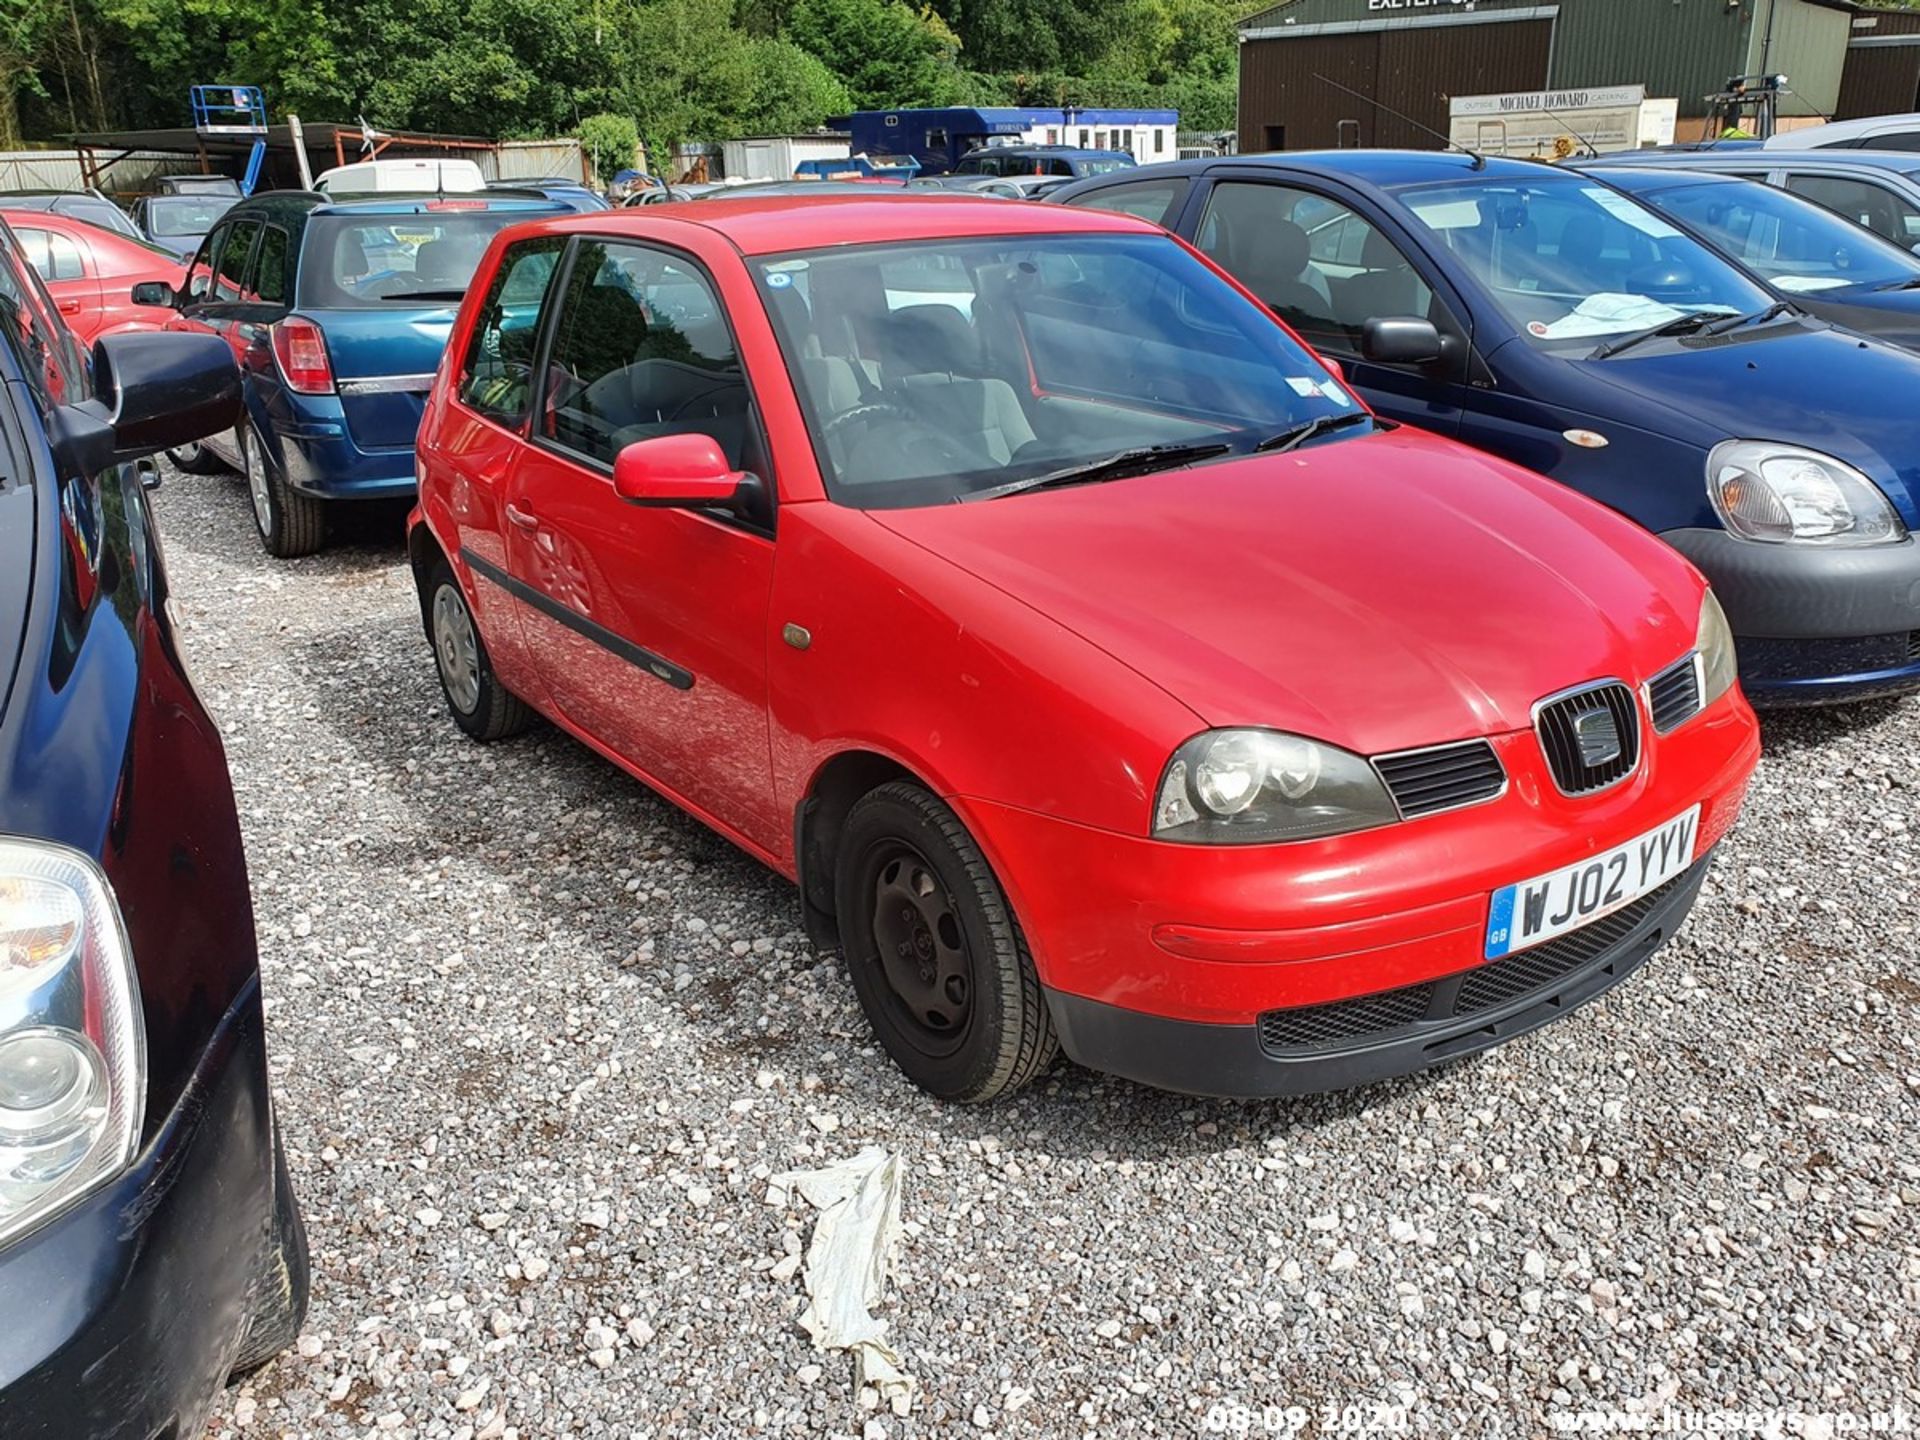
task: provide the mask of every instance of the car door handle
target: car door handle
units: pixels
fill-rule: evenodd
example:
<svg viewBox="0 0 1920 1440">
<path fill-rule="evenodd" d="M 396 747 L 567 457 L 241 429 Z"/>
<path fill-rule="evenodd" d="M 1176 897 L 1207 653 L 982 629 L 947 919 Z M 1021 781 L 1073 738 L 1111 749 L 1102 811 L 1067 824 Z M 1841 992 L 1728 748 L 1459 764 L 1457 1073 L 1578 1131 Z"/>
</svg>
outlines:
<svg viewBox="0 0 1920 1440">
<path fill-rule="evenodd" d="M 504 513 L 509 522 L 520 528 L 527 530 L 536 529 L 538 524 L 537 517 L 531 512 L 520 508 L 509 502 L 504 505 Z"/>
<path fill-rule="evenodd" d="M 81 300 L 68 298 L 57 301 L 57 308 L 61 313 L 72 314 L 79 313 L 82 308 Z"/>
</svg>

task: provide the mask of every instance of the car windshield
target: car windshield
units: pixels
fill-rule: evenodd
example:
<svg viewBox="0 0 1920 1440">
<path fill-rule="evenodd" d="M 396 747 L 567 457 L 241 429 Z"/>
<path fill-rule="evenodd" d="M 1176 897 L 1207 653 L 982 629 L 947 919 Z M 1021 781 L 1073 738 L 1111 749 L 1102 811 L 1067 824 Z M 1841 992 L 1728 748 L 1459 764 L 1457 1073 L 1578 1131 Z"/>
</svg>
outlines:
<svg viewBox="0 0 1920 1440">
<path fill-rule="evenodd" d="M 1807 293 L 1858 286 L 1883 287 L 1920 279 L 1920 258 L 1818 204 L 1760 182 L 1701 183 L 1658 189 L 1641 197 L 1648 204 L 1708 237 L 1721 249 L 1786 292 Z"/>
<path fill-rule="evenodd" d="M 172 197 L 160 197 L 149 200 L 147 208 L 149 229 L 155 236 L 190 238 L 204 235 L 237 201 L 232 197 L 208 195 L 185 195 Z"/>
<path fill-rule="evenodd" d="M 855 508 L 891 508 L 948 502 L 1033 482 L 1064 483 L 1081 469 L 1119 461 L 1107 473 L 1208 458 L 1280 442 L 1311 420 L 1354 419 L 1346 434 L 1364 433 L 1361 407 L 1321 364 L 1277 323 L 1176 242 L 1163 235 L 1066 234 L 855 246 L 759 259 L 753 264 L 796 385 L 831 499 Z"/>
<path fill-rule="evenodd" d="M 1695 315 L 1745 315 L 1766 309 L 1771 297 L 1728 262 L 1639 202 L 1598 183 L 1558 174 L 1535 182 L 1483 178 L 1400 192 L 1400 198 L 1414 219 L 1473 273 L 1510 321 L 1539 346 L 1592 351 L 1595 340 L 1643 331 Z"/>
<path fill-rule="evenodd" d="M 1091 176 L 1107 174 L 1136 167 L 1136 162 L 1122 154 L 1110 157 L 1080 159 L 1077 163 L 1077 172 L 1083 176 Z"/>
<path fill-rule="evenodd" d="M 472 209 L 472 201 L 434 201 L 415 214 L 318 215 L 310 221 L 300 271 L 300 304 L 321 308 L 392 308 L 417 295 L 423 305 L 457 301 L 464 293 L 494 232 L 531 217 L 528 208 Z"/>
</svg>

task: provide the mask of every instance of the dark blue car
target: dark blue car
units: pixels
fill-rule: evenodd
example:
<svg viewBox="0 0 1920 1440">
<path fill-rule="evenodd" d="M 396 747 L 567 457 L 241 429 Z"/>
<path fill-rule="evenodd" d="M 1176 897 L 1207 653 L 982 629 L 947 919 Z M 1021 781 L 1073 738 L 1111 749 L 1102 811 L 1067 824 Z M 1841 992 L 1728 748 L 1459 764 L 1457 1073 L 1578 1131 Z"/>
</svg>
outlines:
<svg viewBox="0 0 1920 1440">
<path fill-rule="evenodd" d="M 1688 555 L 1711 580 L 1738 637 L 1742 680 L 1756 705 L 1814 704 L 1920 690 L 1920 471 L 1920 357 L 1805 315 L 1655 212 L 1591 176 L 1537 164 L 1430 152 L 1350 151 L 1175 162 L 1072 185 L 1054 199 L 1128 211 L 1168 225 L 1218 261 L 1326 355 L 1338 360 L 1380 414 L 1463 439 L 1562 481 L 1635 519 Z"/>
<path fill-rule="evenodd" d="M 200 1436 L 208 1407 L 231 1375 L 261 1364 L 296 1338 L 309 1292 L 306 1242 L 273 1118 L 249 882 L 220 733 L 194 692 L 169 615 L 167 578 L 146 498 L 141 457 L 234 423 L 240 384 L 226 346 L 204 334 L 126 334 L 101 339 L 88 369 L 0 224 L 0 1318 L 0 1435 L 9 1440 L 140 1440 Z"/>
<path fill-rule="evenodd" d="M 1600 179 L 1637 199 L 1747 271 L 1776 294 L 1818 318 L 1914 350 L 1920 349 L 1920 257 L 1818 204 L 1757 180 L 1669 168 L 1609 166 L 1599 172 Z"/>
<path fill-rule="evenodd" d="M 135 289 L 144 303 L 174 304 L 183 327 L 212 330 L 227 339 L 243 377 L 244 413 L 235 429 L 172 455 L 184 469 L 206 471 L 230 464 L 247 478 L 257 528 L 267 552 L 283 558 L 313 553 L 325 543 L 328 502 L 410 497 L 415 486 L 413 444 L 422 409 L 457 309 L 478 261 L 495 232 L 518 221 L 568 213 L 567 207 L 538 199 L 469 193 L 453 197 L 390 196 L 337 201 L 309 192 L 280 192 L 245 200 L 226 213 L 202 243 L 179 294 L 158 285 Z"/>
</svg>

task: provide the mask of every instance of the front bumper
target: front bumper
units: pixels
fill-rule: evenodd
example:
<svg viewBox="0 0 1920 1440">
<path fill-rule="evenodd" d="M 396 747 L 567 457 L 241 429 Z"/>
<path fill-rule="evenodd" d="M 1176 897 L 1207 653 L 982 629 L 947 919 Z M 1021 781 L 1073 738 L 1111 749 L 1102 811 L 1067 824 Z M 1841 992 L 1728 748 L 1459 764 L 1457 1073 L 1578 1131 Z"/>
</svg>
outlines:
<svg viewBox="0 0 1920 1440">
<path fill-rule="evenodd" d="M 1818 705 L 1920 691 L 1920 540 L 1852 549 L 1744 541 L 1722 530 L 1681 529 L 1660 536 L 1688 557 L 1710 580 L 1736 635 L 1743 688 L 1756 706 Z"/>
<path fill-rule="evenodd" d="M 1056 992 L 1048 998 L 1063 1049 L 1078 1064 L 1165 1089 L 1208 1096 L 1255 1097 L 1305 1094 L 1372 1083 L 1464 1057 L 1546 1025 L 1623 981 L 1677 931 L 1691 909 L 1710 861 L 1703 856 L 1684 874 L 1624 910 L 1560 939 L 1460 974 L 1383 993 L 1306 1009 L 1274 1011 L 1253 1025 L 1215 1025 L 1163 1018 Z"/>
<path fill-rule="evenodd" d="M 1558 794 L 1532 731 L 1490 737 L 1510 781 L 1505 795 L 1483 804 L 1334 839 L 1247 847 L 1179 846 L 1097 830 L 1029 811 L 956 796 L 954 803 L 1009 892 L 1070 1056 L 1176 1089 L 1217 1092 L 1223 1083 L 1204 1072 L 1182 1082 L 1177 1060 L 1127 1055 L 1128 1029 L 1155 1047 L 1189 1034 L 1243 1054 L 1226 1072 L 1234 1094 L 1337 1088 L 1363 1072 L 1322 1056 L 1252 1065 L 1258 1026 L 1274 1012 L 1299 1011 L 1489 971 L 1484 947 L 1493 890 L 1604 853 L 1699 804 L 1698 857 L 1732 828 L 1760 750 L 1758 724 L 1737 689 L 1667 736 L 1651 738 L 1635 774 L 1609 791 L 1573 800 Z M 1204 1058 L 1204 1045 L 1167 1054 Z"/>
<path fill-rule="evenodd" d="M 0 1252 L 0 1435 L 9 1440 L 184 1440 L 200 1434 L 206 1412 L 224 1383 L 242 1339 L 254 1270 L 270 1223 L 274 1166 L 262 1014 L 257 977 L 222 1021 L 181 1098 L 137 1161 L 117 1180 Z"/>
</svg>

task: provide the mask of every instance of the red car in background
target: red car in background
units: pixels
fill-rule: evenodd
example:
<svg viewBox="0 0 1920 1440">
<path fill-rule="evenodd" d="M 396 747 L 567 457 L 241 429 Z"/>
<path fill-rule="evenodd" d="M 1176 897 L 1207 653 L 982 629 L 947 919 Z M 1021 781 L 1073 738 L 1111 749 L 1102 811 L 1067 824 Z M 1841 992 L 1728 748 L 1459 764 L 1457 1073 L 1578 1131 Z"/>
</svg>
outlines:
<svg viewBox="0 0 1920 1440">
<path fill-rule="evenodd" d="M 1171 1089 L 1238 1096 L 1320 1090 L 1405 1073 L 1533 1030 L 1620 981 L 1680 926 L 1741 801 L 1760 746 L 1719 605 L 1686 560 L 1612 512 L 1516 466 L 1370 414 L 1341 381 L 1245 291 L 1177 238 L 1125 216 L 951 198 L 818 197 L 648 208 L 520 225 L 495 238 L 464 304 L 422 422 L 410 554 L 447 704 L 470 736 L 496 740 L 539 712 L 796 882 L 815 943 L 839 946 L 877 1037 L 908 1076 L 940 1097 L 984 1101 L 1031 1080 L 1054 1054 Z"/>
<path fill-rule="evenodd" d="M 64 322 L 84 346 L 104 334 L 163 328 L 175 317 L 169 308 L 134 304 L 131 295 L 133 285 L 147 281 L 161 281 L 172 287 L 180 285 L 185 269 L 185 261 L 143 241 L 103 229 L 87 222 L 40 210 L 0 209 L 27 257 L 53 297 Z"/>
</svg>

